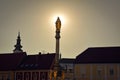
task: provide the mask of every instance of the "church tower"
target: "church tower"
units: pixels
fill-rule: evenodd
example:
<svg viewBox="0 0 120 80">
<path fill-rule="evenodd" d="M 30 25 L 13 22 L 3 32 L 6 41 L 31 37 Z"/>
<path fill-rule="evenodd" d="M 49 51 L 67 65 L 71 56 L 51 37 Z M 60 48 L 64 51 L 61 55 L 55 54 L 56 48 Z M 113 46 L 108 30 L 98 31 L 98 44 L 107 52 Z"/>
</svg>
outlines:
<svg viewBox="0 0 120 80">
<path fill-rule="evenodd" d="M 20 48 L 22 48 L 20 36 L 20 32 L 18 32 L 18 36 L 16 41 L 17 41 L 15 46 L 14 44 L 15 49 L 12 51 L 15 53 L 19 53 L 24 51 Z"/>
</svg>

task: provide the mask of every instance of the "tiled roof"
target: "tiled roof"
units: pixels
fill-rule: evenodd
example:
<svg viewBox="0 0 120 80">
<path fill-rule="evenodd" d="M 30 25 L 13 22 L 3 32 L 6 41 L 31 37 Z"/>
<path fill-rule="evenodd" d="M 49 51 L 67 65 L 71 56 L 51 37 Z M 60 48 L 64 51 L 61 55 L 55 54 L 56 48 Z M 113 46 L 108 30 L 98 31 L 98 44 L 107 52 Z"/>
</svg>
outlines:
<svg viewBox="0 0 120 80">
<path fill-rule="evenodd" d="M 20 63 L 22 60 L 26 55 L 26 53 L 24 52 L 20 53 L 12 53 L 0 54 L 0 71 L 8 70 L 12 70 L 16 69 L 16 68 Z"/>
<path fill-rule="evenodd" d="M 30 69 L 28 70 L 35 69 L 43 69 L 41 70 L 48 69 L 52 69 L 54 64 L 55 54 L 39 54 L 37 55 L 29 55 L 25 57 L 21 63 L 17 68 L 17 69 L 21 70 L 25 70 L 28 69 L 26 70 Z"/>
<path fill-rule="evenodd" d="M 76 57 L 75 63 L 120 63 L 120 47 L 95 47 L 93 48 L 89 48 L 82 53 Z"/>
</svg>

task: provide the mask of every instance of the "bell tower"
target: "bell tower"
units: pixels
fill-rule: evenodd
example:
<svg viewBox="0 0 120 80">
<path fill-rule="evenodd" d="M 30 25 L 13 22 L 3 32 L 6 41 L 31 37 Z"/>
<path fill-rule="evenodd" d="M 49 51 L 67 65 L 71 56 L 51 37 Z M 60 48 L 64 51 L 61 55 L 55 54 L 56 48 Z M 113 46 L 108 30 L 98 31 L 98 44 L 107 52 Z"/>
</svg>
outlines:
<svg viewBox="0 0 120 80">
<path fill-rule="evenodd" d="M 17 41 L 15 46 L 14 44 L 15 49 L 12 51 L 15 53 L 19 53 L 24 51 L 21 49 L 22 47 L 21 43 L 20 32 L 18 32 L 18 36 L 16 41 Z"/>
</svg>

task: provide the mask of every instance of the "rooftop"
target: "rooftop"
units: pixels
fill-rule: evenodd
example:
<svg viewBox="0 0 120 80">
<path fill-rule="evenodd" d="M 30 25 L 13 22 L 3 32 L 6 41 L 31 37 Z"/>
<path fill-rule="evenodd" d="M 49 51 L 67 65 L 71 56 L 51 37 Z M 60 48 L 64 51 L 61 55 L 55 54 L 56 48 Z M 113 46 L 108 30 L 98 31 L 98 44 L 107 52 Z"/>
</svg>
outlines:
<svg viewBox="0 0 120 80">
<path fill-rule="evenodd" d="M 8 70 L 6 71 L 11 70 L 23 70 L 30 69 L 28 70 L 32 69 L 36 70 L 34 69 L 40 69 L 38 70 L 43 69 L 41 70 L 48 69 L 53 69 L 54 61 L 55 57 L 55 53 L 43 54 L 29 55 L 26 54 L 26 52 L 23 52 L 19 53 L 12 53 L 0 54 L 0 71 L 4 71 Z"/>
<path fill-rule="evenodd" d="M 82 53 L 77 56 L 75 62 L 76 63 L 120 63 L 120 47 L 91 47 L 93 48 L 89 48 Z"/>
<path fill-rule="evenodd" d="M 0 54 L 0 69 L 1 71 L 8 70 L 12 70 L 16 69 L 16 68 L 26 56 L 27 56 L 25 52 L 21 52 L 23 53 L 16 53 L 18 54 L 14 53 L 10 53 Z"/>
</svg>

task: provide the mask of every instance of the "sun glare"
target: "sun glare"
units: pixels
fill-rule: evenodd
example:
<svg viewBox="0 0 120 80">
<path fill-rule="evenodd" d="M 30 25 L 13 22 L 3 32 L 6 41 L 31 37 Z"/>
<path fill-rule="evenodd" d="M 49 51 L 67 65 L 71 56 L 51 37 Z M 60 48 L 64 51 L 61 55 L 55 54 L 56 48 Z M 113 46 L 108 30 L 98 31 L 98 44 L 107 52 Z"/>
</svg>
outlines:
<svg viewBox="0 0 120 80">
<path fill-rule="evenodd" d="M 52 18 L 52 22 L 54 25 L 58 17 L 60 18 L 62 26 L 64 25 L 66 21 L 64 16 L 62 15 L 54 15 Z"/>
</svg>

